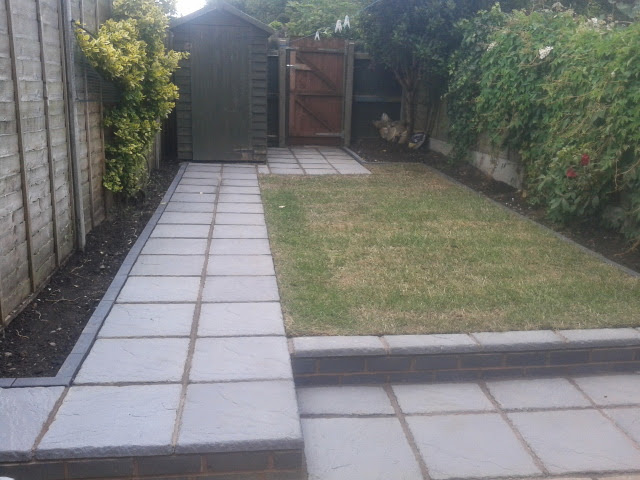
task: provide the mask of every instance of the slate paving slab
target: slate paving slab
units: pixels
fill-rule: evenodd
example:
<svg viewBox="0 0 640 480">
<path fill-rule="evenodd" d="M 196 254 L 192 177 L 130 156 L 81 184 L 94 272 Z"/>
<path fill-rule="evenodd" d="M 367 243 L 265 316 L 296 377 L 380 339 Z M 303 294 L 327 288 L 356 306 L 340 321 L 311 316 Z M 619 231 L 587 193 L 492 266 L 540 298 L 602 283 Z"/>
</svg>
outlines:
<svg viewBox="0 0 640 480">
<path fill-rule="evenodd" d="M 640 469 L 640 452 L 626 436 L 616 429 L 614 425 L 599 412 L 595 410 L 563 410 L 557 411 L 510 413 L 508 416 L 525 440 L 552 474 L 566 474 L 578 472 L 609 472 L 635 470 Z"/>
<path fill-rule="evenodd" d="M 407 417 L 408 424 L 431 477 L 437 479 L 468 477 L 501 477 L 537 475 L 542 473 L 506 422 L 497 414 L 487 413 L 485 414 L 451 415 L 420 417 Z"/>
<path fill-rule="evenodd" d="M 275 271 L 273 261 L 271 255 L 210 255 L 207 272 L 208 275 L 257 275 L 255 276 L 275 275 Z"/>
<path fill-rule="evenodd" d="M 183 417 L 176 448 L 176 453 L 187 453 L 267 450 L 272 448 L 283 449 L 302 448 L 302 439 L 293 383 L 288 381 L 237 382 L 225 383 L 193 384 L 188 386 Z"/>
<path fill-rule="evenodd" d="M 226 303 L 202 304 L 197 332 L 199 336 L 216 336 L 285 335 L 280 304 L 276 302 L 262 302 L 260 303 Z"/>
<path fill-rule="evenodd" d="M 129 277 L 127 280 L 116 301 L 120 303 L 168 302 L 195 302 L 198 297 L 198 293 L 200 286 L 200 278 L 194 277 Z"/>
<path fill-rule="evenodd" d="M 52 424 L 40 443 L 35 456 L 40 459 L 59 458 L 93 458 L 97 457 L 170 454 L 172 450 L 171 442 L 181 390 L 179 383 L 172 385 L 152 385 L 71 387 Z"/>
<path fill-rule="evenodd" d="M 75 379 L 74 384 L 96 384 L 133 382 L 137 383 L 160 382 L 181 382 L 189 346 L 188 338 L 157 338 L 111 339 L 103 338 L 96 341 Z"/>
<path fill-rule="evenodd" d="M 580 388 L 599 406 L 626 405 L 640 405 L 640 374 L 631 374 L 627 375 L 614 375 L 602 376 L 578 377 L 574 379 Z"/>
<path fill-rule="evenodd" d="M 204 255 L 140 255 L 138 258 L 131 271 L 131 275 L 140 276 L 201 276 L 204 265 L 205 259 Z"/>
<path fill-rule="evenodd" d="M 292 375 L 286 339 L 282 337 L 228 337 L 224 338 L 200 338 L 196 341 L 189 379 L 193 382 L 206 382 L 252 380 L 291 379 Z"/>
<path fill-rule="evenodd" d="M 496 409 L 477 384 L 473 383 L 457 383 L 455 384 L 411 385 L 396 385 L 392 387 L 402 411 L 406 414 L 436 413 L 462 411 L 491 411 Z"/>
<path fill-rule="evenodd" d="M 0 389 L 0 441 L 1 439 L 0 461 L 4 462 L 23 461 L 28 460 L 31 456 L 31 450 L 47 419 L 54 406 L 64 391 L 64 387 L 34 387 L 32 388 L 8 389 Z"/>
<path fill-rule="evenodd" d="M 329 387 L 310 387 L 297 389 L 298 403 L 301 414 L 328 415 L 363 415 L 382 414 L 391 415 L 395 413 L 390 400 L 384 388 L 380 386 L 331 386 Z"/>
<path fill-rule="evenodd" d="M 316 419 L 301 419 L 305 442 L 305 451 L 309 480 L 352 480 L 356 479 L 379 480 L 423 480 L 421 471 L 401 428 L 400 422 L 395 418 L 320 418 Z"/>
<path fill-rule="evenodd" d="M 567 380 L 563 378 L 550 378 L 546 379 L 507 380 L 503 381 L 488 382 L 487 387 L 500 406 L 505 409 L 557 408 L 580 407 L 587 407 L 592 406 L 586 397 Z"/>
<path fill-rule="evenodd" d="M 164 336 L 189 336 L 196 304 L 117 304 L 113 306 L 99 333 L 99 337 L 141 337 Z"/>
</svg>

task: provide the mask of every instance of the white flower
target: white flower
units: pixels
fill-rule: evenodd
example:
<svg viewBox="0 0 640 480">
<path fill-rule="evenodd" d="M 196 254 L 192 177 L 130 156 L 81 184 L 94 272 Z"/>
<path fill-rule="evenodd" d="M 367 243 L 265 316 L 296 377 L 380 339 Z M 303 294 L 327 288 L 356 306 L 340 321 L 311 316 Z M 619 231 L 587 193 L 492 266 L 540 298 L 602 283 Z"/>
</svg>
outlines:
<svg viewBox="0 0 640 480">
<path fill-rule="evenodd" d="M 335 33 L 342 32 L 343 28 L 341 19 L 338 19 L 335 26 Z"/>
<path fill-rule="evenodd" d="M 487 51 L 490 51 L 497 45 L 496 42 L 491 42 L 487 47 Z"/>
<path fill-rule="evenodd" d="M 554 47 L 552 46 L 547 46 L 539 50 L 539 56 L 541 60 L 547 57 Z"/>
<path fill-rule="evenodd" d="M 343 28 L 350 28 L 350 19 L 348 15 L 345 15 L 345 18 L 343 22 Z"/>
</svg>

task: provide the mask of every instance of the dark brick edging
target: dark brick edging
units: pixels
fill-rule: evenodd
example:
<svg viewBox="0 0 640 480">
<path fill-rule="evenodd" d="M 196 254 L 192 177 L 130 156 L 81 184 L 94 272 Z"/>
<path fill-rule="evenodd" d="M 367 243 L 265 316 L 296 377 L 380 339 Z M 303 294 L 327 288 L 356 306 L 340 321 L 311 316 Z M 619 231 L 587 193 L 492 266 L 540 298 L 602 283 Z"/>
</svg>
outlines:
<svg viewBox="0 0 640 480">
<path fill-rule="evenodd" d="M 133 265 L 164 211 L 169 200 L 173 194 L 186 168 L 187 163 L 181 165 L 175 177 L 154 213 L 130 250 L 100 302 L 91 316 L 72 350 L 55 376 L 49 377 L 0 378 L 0 388 L 6 388 L 56 386 L 69 386 L 80 366 L 94 342 L 101 327 L 122 288 Z"/>
<path fill-rule="evenodd" d="M 596 373 L 640 371 L 640 330 L 631 328 L 613 329 L 513 332 L 467 334 L 366 337 L 303 337 L 290 340 L 290 347 L 294 377 L 296 385 L 379 384 L 384 383 L 420 383 L 522 377 L 590 374 Z"/>
</svg>

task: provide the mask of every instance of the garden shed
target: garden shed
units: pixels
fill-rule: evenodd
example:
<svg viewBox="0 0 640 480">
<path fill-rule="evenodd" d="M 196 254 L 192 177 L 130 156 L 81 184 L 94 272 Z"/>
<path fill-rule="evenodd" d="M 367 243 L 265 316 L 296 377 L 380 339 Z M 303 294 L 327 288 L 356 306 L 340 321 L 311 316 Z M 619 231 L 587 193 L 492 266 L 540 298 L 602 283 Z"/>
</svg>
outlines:
<svg viewBox="0 0 640 480">
<path fill-rule="evenodd" d="M 209 5 L 198 11 L 175 20 L 171 25 L 173 50 L 190 52 L 189 58 L 181 62 L 181 68 L 175 73 L 175 82 L 181 92 L 177 103 L 175 129 L 177 156 L 179 160 L 188 161 L 265 162 L 267 147 L 267 45 L 269 36 L 274 32 L 271 28 L 226 3 L 220 2 Z"/>
</svg>

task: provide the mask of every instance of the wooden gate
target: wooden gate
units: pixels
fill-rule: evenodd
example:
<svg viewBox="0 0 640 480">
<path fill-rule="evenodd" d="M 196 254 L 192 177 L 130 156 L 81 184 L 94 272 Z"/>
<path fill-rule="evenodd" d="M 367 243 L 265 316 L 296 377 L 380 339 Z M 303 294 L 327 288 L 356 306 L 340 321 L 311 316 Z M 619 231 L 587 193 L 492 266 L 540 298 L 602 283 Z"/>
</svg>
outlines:
<svg viewBox="0 0 640 480">
<path fill-rule="evenodd" d="M 289 50 L 289 105 L 288 136 L 289 144 L 307 144 L 342 145 L 344 139 L 345 71 L 349 67 L 346 61 L 345 41 L 341 39 L 325 39 L 317 42 L 309 37 L 293 41 Z"/>
</svg>

